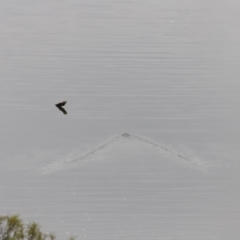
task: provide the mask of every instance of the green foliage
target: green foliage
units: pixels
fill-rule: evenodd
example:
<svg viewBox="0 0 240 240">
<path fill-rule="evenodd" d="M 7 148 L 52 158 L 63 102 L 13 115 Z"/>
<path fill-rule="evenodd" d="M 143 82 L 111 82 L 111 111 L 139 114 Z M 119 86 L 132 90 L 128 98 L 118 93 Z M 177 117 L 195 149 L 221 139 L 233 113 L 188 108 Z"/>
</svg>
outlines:
<svg viewBox="0 0 240 240">
<path fill-rule="evenodd" d="M 0 219 L 0 240 L 7 240 L 24 239 L 24 227 L 21 219 L 16 215 L 12 216 L 1 216 Z"/>
<path fill-rule="evenodd" d="M 55 240 L 56 236 L 52 233 L 43 233 L 40 228 L 40 225 L 34 222 L 29 223 L 27 224 L 23 224 L 23 222 L 18 215 L 14 215 L 12 216 L 0 216 L 0 240 Z M 74 239 L 76 238 L 72 237 L 68 240 L 76 240 Z"/>
<path fill-rule="evenodd" d="M 76 237 L 73 237 L 73 236 L 68 239 L 70 240 L 76 240 Z"/>
</svg>

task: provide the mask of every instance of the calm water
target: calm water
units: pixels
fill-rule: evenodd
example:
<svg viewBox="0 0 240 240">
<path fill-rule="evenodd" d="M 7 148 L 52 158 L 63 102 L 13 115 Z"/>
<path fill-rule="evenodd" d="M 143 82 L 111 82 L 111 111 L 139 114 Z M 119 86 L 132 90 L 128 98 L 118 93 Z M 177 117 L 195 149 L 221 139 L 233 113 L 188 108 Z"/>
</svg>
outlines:
<svg viewBox="0 0 240 240">
<path fill-rule="evenodd" d="M 118 134 L 129 132 L 171 147 L 189 155 L 205 159 L 205 165 L 219 167 L 219 171 L 234 172 L 231 178 L 232 188 L 236 188 L 239 163 L 240 115 L 239 111 L 240 97 L 239 67 L 240 59 L 240 20 L 237 1 L 173 0 L 169 1 L 143 0 L 111 0 L 16 1 L 1 1 L 0 16 L 0 106 L 1 114 L 0 131 L 1 157 L 0 164 L 2 176 L 11 176 L 13 170 L 32 170 L 63 158 L 76 158 Z M 135 234 L 140 239 L 158 239 L 163 236 L 167 239 L 182 239 L 158 232 L 157 215 L 153 217 L 156 224 L 152 228 L 152 235 L 147 232 L 137 235 L 135 230 L 128 231 L 128 235 L 124 235 L 124 226 L 117 237 L 109 230 L 103 231 L 100 225 L 88 230 L 97 234 L 88 239 L 134 239 Z M 62 100 L 68 100 L 66 107 L 68 115 L 64 116 L 53 105 Z M 184 236 L 184 230 L 176 219 L 177 233 L 185 239 L 195 239 L 188 234 Z M 3 197 L 5 204 L 1 212 L 11 212 L 12 205 L 7 204 L 7 198 Z M 221 239 L 218 235 L 202 235 L 198 235 L 200 239 Z M 232 236 L 237 237 L 235 217 L 229 219 L 233 224 Z M 34 208 L 26 214 L 32 220 L 36 215 Z M 237 187 L 236 195 L 228 197 L 234 202 L 239 196 Z M 15 210 L 25 215 L 25 210 L 20 205 Z M 104 216 L 95 212 L 104 226 Z M 61 230 L 62 226 L 52 224 L 53 229 Z M 239 213 L 240 207 L 230 210 Z M 15 196 L 15 190 L 8 196 Z M 215 221 L 210 217 L 209 224 Z M 227 206 L 223 211 L 229 212 Z M 144 224 L 148 221 L 138 220 Z M 213 232 L 218 230 L 220 223 Z"/>
<path fill-rule="evenodd" d="M 169 142 L 211 142 L 237 143 L 240 130 L 238 126 L 240 115 L 238 109 L 240 99 L 238 75 L 239 52 L 238 43 L 240 36 L 238 28 L 239 19 L 236 10 L 237 2 L 226 4 L 213 1 L 172 1 L 165 3 L 154 1 L 84 1 L 41 1 L 1 2 L 1 34 L 0 38 L 1 64 L 0 72 L 1 86 L 1 103 L 2 119 L 1 124 L 3 152 L 21 147 L 28 150 L 30 145 L 35 148 L 43 148 L 54 145 L 58 141 L 64 141 L 64 146 L 86 142 L 91 137 L 96 140 L 126 131 L 142 134 Z M 66 99 L 69 116 L 62 116 L 54 107 L 54 103 Z"/>
</svg>

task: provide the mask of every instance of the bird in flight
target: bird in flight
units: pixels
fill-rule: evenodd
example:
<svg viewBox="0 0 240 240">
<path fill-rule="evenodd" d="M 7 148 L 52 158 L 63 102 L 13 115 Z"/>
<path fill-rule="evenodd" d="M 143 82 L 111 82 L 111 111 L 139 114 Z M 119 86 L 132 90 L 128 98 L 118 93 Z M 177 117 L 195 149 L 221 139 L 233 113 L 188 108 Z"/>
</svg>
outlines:
<svg viewBox="0 0 240 240">
<path fill-rule="evenodd" d="M 67 112 L 63 107 L 67 102 L 68 101 L 64 101 L 62 102 L 61 102 L 55 105 L 59 110 L 63 112 L 63 114 L 67 114 Z"/>
</svg>

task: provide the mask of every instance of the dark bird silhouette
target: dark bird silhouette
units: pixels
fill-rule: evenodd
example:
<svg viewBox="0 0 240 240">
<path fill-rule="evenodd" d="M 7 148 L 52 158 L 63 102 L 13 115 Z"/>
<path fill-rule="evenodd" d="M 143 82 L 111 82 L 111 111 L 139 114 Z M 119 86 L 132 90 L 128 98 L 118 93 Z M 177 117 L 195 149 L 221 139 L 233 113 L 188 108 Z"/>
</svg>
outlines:
<svg viewBox="0 0 240 240">
<path fill-rule="evenodd" d="M 63 112 L 63 114 L 67 114 L 67 112 L 63 107 L 67 102 L 68 101 L 64 101 L 62 102 L 61 102 L 55 105 L 59 110 Z"/>
</svg>

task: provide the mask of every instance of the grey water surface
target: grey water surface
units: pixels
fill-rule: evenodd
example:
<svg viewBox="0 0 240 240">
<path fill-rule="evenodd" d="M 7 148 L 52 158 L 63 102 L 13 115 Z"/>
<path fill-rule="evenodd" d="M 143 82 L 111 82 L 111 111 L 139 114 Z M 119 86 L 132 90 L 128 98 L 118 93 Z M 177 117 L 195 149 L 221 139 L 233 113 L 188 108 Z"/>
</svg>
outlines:
<svg viewBox="0 0 240 240">
<path fill-rule="evenodd" d="M 226 1 L 204 0 L 171 0 L 167 1 L 145 0 L 82 0 L 22 1 L 0 1 L 0 109 L 1 113 L 0 130 L 1 157 L 0 162 L 0 215 L 18 213 L 27 221 L 38 221 L 46 231 L 53 231 L 63 240 L 72 234 L 81 239 L 144 239 L 221 240 L 239 238 L 240 195 L 239 191 L 240 127 L 240 80 L 240 27 L 239 2 L 235 0 Z M 63 115 L 54 105 L 65 99 L 68 115 Z"/>
</svg>

